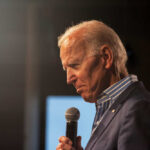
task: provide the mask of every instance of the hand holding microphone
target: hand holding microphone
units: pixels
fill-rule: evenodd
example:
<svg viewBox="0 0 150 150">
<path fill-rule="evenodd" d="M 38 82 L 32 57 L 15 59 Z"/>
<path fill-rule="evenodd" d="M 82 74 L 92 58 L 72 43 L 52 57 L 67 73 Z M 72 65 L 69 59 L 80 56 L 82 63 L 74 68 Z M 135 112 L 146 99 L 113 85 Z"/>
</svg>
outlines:
<svg viewBox="0 0 150 150">
<path fill-rule="evenodd" d="M 80 113 L 78 109 L 74 107 L 70 108 L 66 111 L 65 116 L 67 122 L 66 123 L 66 138 L 65 136 L 61 136 L 59 139 L 59 143 L 60 142 L 57 147 L 56 150 L 83 150 L 83 148 L 81 146 L 81 138 L 79 135 L 77 138 L 77 120 L 79 119 L 80 115 Z"/>
</svg>

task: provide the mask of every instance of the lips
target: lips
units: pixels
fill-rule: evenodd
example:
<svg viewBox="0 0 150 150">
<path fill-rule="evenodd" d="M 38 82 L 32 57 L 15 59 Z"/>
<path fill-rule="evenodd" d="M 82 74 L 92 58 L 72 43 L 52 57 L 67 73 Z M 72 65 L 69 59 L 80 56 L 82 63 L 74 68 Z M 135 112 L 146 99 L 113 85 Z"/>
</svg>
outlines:
<svg viewBox="0 0 150 150">
<path fill-rule="evenodd" d="M 84 85 L 76 87 L 76 90 L 78 94 L 80 94 L 83 86 Z"/>
</svg>

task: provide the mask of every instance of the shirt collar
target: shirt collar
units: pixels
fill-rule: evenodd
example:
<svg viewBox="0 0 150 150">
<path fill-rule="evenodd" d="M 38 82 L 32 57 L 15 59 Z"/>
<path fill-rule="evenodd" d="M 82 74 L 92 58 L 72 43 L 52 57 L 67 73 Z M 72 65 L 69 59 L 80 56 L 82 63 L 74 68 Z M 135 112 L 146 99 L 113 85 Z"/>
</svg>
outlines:
<svg viewBox="0 0 150 150">
<path fill-rule="evenodd" d="M 128 76 L 122 79 L 116 83 L 115 83 L 103 91 L 100 95 L 97 101 L 97 104 L 99 104 L 109 99 L 115 100 L 125 89 L 134 82 L 138 81 L 138 79 L 136 75 L 128 75 Z"/>
</svg>

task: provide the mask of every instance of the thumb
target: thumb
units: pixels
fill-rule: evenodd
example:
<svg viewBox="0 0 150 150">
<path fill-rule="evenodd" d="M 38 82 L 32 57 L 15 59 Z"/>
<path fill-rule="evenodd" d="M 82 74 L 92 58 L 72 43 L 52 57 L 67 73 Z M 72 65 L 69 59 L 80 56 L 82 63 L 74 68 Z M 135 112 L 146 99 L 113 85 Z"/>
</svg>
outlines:
<svg viewBox="0 0 150 150">
<path fill-rule="evenodd" d="M 77 139 L 77 150 L 83 150 L 82 146 L 81 145 L 81 136 L 78 136 Z"/>
</svg>

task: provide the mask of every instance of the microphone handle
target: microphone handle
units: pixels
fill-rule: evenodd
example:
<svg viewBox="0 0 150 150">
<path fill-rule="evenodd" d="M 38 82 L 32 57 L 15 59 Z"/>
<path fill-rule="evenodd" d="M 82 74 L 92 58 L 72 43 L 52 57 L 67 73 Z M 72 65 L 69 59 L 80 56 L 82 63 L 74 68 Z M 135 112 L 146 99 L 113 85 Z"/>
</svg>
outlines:
<svg viewBox="0 0 150 150">
<path fill-rule="evenodd" d="M 69 121 L 68 123 L 67 121 L 66 128 L 66 136 L 71 140 L 73 144 L 71 145 L 75 148 L 76 148 L 76 144 L 77 130 L 77 121 Z"/>
</svg>

